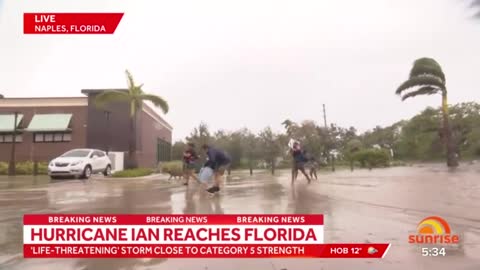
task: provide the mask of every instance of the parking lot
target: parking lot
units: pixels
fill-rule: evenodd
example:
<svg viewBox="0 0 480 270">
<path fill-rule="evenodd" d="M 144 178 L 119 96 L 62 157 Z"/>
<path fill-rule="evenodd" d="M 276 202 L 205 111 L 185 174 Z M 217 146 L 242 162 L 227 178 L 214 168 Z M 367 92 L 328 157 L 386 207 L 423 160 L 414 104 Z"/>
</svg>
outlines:
<svg viewBox="0 0 480 270">
<path fill-rule="evenodd" d="M 90 270 L 129 269 L 206 269 L 210 270 L 239 269 L 273 269 L 313 269 L 437 269 L 480 270 L 480 181 L 480 165 L 463 165 L 455 172 L 450 172 L 442 165 L 431 165 L 373 170 L 326 172 L 310 185 L 301 177 L 292 188 L 288 171 L 281 171 L 274 177 L 266 173 L 255 173 L 253 177 L 244 172 L 233 172 L 219 197 L 209 198 L 195 192 L 195 186 L 184 187 L 180 180 L 166 181 L 166 177 L 153 177 L 142 179 L 114 179 L 95 176 L 88 181 L 76 180 L 62 180 L 52 181 L 46 177 L 0 177 L 0 269 L 17 270 L 47 269 L 51 270 L 86 269 Z M 388 242 L 393 244 L 384 260 L 274 259 L 241 259 L 226 260 L 192 259 L 122 259 L 118 260 L 88 259 L 22 259 L 22 217 L 23 213 L 210 213 L 214 214 L 257 213 L 325 213 L 325 242 Z M 423 258 L 418 248 L 408 244 L 408 234 L 414 231 L 419 221 L 429 215 L 437 215 L 447 219 L 453 230 L 462 236 L 462 245 L 453 250 L 449 250 L 444 258 Z"/>
</svg>

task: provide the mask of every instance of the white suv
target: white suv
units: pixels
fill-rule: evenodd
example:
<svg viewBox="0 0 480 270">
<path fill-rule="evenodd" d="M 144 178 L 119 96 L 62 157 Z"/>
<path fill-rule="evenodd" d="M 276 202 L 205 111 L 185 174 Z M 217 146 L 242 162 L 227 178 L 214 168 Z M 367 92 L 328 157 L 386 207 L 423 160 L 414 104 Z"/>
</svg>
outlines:
<svg viewBox="0 0 480 270">
<path fill-rule="evenodd" d="M 59 157 L 52 160 L 49 164 L 48 169 L 48 173 L 51 179 L 57 179 L 68 176 L 73 176 L 88 180 L 93 173 L 102 173 L 106 176 L 111 175 L 111 161 L 104 151 L 93 149 L 75 149 L 65 153 Z"/>
</svg>

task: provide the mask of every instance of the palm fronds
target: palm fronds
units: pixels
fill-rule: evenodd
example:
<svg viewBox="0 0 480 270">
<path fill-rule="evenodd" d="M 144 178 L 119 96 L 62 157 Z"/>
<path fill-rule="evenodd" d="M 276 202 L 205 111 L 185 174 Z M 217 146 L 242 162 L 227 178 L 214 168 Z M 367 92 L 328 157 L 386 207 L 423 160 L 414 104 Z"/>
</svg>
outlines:
<svg viewBox="0 0 480 270">
<path fill-rule="evenodd" d="M 426 86 L 430 86 L 433 88 L 437 88 L 441 90 L 445 89 L 444 88 L 444 84 L 437 78 L 432 76 L 416 76 L 418 77 L 413 77 L 409 79 L 403 83 L 397 88 L 396 93 L 398 95 L 402 94 L 402 92 L 410 88 L 417 87 Z"/>
<path fill-rule="evenodd" d="M 446 92 L 446 88 L 445 84 L 446 80 L 445 75 L 441 67 L 437 61 L 431 58 L 423 57 L 415 60 L 409 74 L 409 78 L 398 87 L 395 92 L 397 95 L 401 95 L 402 101 L 407 99 L 413 97 L 420 95 L 430 95 L 435 94 L 441 92 Z M 416 88 L 411 91 L 406 91 L 412 88 Z"/>
<path fill-rule="evenodd" d="M 159 96 L 150 94 L 143 94 L 139 96 L 141 100 L 147 100 L 151 102 L 157 107 L 161 109 L 165 114 L 168 113 L 169 109 L 169 106 L 166 100 Z"/>
<path fill-rule="evenodd" d="M 130 101 L 131 99 L 130 95 L 127 92 L 118 90 L 108 90 L 110 91 L 106 91 L 99 94 L 95 97 L 95 105 L 98 107 L 103 107 L 108 103 L 126 101 Z"/>
<path fill-rule="evenodd" d="M 422 87 L 417 90 L 409 92 L 403 95 L 402 96 L 402 101 L 406 100 L 406 99 L 420 95 L 432 95 L 437 93 L 441 90 L 440 89 L 428 86 L 423 86 L 425 87 Z"/>
</svg>

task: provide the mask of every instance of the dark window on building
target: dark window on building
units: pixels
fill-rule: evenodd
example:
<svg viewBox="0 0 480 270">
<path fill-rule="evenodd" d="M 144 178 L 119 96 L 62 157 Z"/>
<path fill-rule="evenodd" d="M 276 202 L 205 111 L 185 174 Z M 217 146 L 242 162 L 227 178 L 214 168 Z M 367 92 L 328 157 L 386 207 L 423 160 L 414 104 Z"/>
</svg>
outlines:
<svg viewBox="0 0 480 270">
<path fill-rule="evenodd" d="M 44 134 L 44 142 L 53 142 L 53 138 L 54 134 L 49 133 L 45 133 L 47 134 Z"/>
<path fill-rule="evenodd" d="M 72 134 L 70 133 L 64 133 L 63 136 L 63 141 L 66 142 L 70 142 L 72 139 Z"/>
<path fill-rule="evenodd" d="M 172 160 L 171 159 L 171 144 L 161 139 L 158 139 L 157 142 L 157 162 L 168 161 Z"/>
<path fill-rule="evenodd" d="M 34 136 L 34 142 L 39 143 L 48 142 L 46 143 L 55 142 L 70 142 L 71 140 L 71 133 L 35 133 Z"/>
<path fill-rule="evenodd" d="M 54 141 L 57 142 L 62 142 L 63 140 L 63 134 L 59 133 L 55 133 L 57 134 L 54 134 Z"/>
<path fill-rule="evenodd" d="M 12 143 L 13 141 L 13 134 L 0 134 L 0 143 Z M 18 134 L 17 133 L 15 142 L 18 143 L 19 143 L 23 142 L 23 138 L 22 134 Z"/>
</svg>

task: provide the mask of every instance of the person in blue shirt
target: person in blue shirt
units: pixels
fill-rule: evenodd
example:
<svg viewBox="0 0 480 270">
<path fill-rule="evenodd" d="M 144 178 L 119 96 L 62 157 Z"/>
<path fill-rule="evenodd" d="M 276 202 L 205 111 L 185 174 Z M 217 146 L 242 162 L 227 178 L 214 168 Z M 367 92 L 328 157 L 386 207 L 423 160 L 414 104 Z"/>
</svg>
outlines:
<svg viewBox="0 0 480 270">
<path fill-rule="evenodd" d="M 221 178 L 222 178 L 225 172 L 229 167 L 231 163 L 231 159 L 229 155 L 224 151 L 210 146 L 206 144 L 201 147 L 206 151 L 207 159 L 206 164 L 205 162 L 204 167 L 210 167 L 214 172 L 214 185 L 206 190 L 210 193 L 215 193 L 220 191 Z"/>
<path fill-rule="evenodd" d="M 305 170 L 305 163 L 308 161 L 298 142 L 295 142 L 291 150 L 291 154 L 293 158 L 294 162 L 292 173 L 292 185 L 296 179 L 298 175 L 298 171 L 301 171 L 303 175 L 307 178 L 309 184 L 311 180 Z"/>
</svg>

